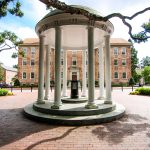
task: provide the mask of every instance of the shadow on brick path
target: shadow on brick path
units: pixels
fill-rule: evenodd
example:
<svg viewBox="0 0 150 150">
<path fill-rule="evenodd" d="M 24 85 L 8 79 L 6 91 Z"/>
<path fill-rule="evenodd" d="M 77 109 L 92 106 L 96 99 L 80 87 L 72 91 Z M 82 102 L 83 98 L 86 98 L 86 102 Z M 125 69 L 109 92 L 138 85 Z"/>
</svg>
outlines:
<svg viewBox="0 0 150 150">
<path fill-rule="evenodd" d="M 60 136 L 53 138 L 49 139 L 45 139 L 31 145 L 25 149 L 23 150 L 30 150 L 37 146 L 38 145 L 42 144 L 46 142 L 54 141 L 59 140 L 65 138 L 68 134 L 69 136 L 69 132 L 70 133 L 74 130 L 80 127 L 73 127 L 75 128 L 68 129 L 65 133 Z"/>
<path fill-rule="evenodd" d="M 97 136 L 98 139 L 99 137 L 99 140 L 104 140 L 108 142 L 110 144 L 116 144 L 116 145 L 122 142 L 123 142 L 124 138 L 128 136 L 132 136 L 133 134 L 142 132 L 143 131 L 147 131 L 147 133 L 150 129 L 150 124 L 148 123 L 140 123 L 143 121 L 148 119 L 137 114 L 126 114 L 123 118 L 119 120 L 112 123 L 108 123 L 102 126 L 96 128 L 92 130 L 92 133 Z M 150 133 L 145 134 L 150 138 Z"/>
<path fill-rule="evenodd" d="M 16 141 L 32 134 L 35 133 L 49 129 L 57 128 L 59 126 L 49 125 L 45 124 L 29 120 L 23 116 L 22 108 L 17 108 L 19 109 L 0 109 L 0 147 L 1 147 L 5 145 Z"/>
</svg>

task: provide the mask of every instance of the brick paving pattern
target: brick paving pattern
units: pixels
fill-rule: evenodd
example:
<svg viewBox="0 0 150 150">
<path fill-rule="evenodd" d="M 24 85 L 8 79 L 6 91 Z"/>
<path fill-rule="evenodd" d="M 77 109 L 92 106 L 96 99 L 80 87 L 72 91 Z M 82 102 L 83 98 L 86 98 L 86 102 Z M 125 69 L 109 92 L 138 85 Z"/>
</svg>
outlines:
<svg viewBox="0 0 150 150">
<path fill-rule="evenodd" d="M 112 96 L 114 101 L 118 102 L 126 107 L 126 115 L 122 119 L 109 123 L 99 125 L 81 126 L 66 126 L 52 125 L 36 122 L 28 119 L 23 116 L 22 111 L 24 106 L 36 100 L 37 96 L 37 91 L 29 92 L 14 92 L 15 96 L 0 97 L 0 150 L 150 150 L 150 97 L 146 96 L 142 96 L 128 95 L 129 91 L 127 89 L 123 92 L 120 90 L 113 90 Z"/>
</svg>

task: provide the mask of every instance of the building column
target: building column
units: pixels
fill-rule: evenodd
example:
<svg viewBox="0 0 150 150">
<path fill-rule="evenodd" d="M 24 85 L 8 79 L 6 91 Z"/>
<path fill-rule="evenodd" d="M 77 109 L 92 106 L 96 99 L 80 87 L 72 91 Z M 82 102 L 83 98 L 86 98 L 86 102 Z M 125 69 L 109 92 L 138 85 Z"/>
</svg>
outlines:
<svg viewBox="0 0 150 150">
<path fill-rule="evenodd" d="M 53 109 L 59 109 L 61 104 L 61 76 L 60 72 L 61 68 L 61 29 L 60 27 L 56 27 L 55 30 L 55 84 L 54 99 L 54 104 L 50 107 Z"/>
<path fill-rule="evenodd" d="M 44 97 L 43 94 L 44 96 L 44 39 L 45 37 L 41 35 L 40 34 L 39 41 L 40 39 L 39 43 L 40 41 L 39 56 L 39 63 L 38 78 L 38 93 L 37 104 L 42 104 L 46 103 L 43 101 Z"/>
<path fill-rule="evenodd" d="M 104 57 L 102 44 L 99 49 L 99 94 L 100 94 L 98 99 L 103 100 L 104 98 Z"/>
<path fill-rule="evenodd" d="M 94 27 L 90 26 L 88 28 L 88 103 L 85 107 L 85 108 L 90 109 L 96 109 L 98 106 L 94 103 L 95 95 L 95 55 L 94 51 L 95 53 L 94 48 Z"/>
<path fill-rule="evenodd" d="M 80 96 L 85 97 L 86 97 L 86 83 L 87 85 L 86 80 L 86 50 L 82 50 L 82 95 Z"/>
<path fill-rule="evenodd" d="M 63 90 L 62 95 L 63 97 L 67 97 L 67 50 L 63 50 Z"/>
<path fill-rule="evenodd" d="M 111 95 L 111 60 L 110 45 L 110 35 L 106 35 L 105 38 L 105 48 L 106 46 L 105 53 L 105 72 L 106 86 L 106 99 L 104 103 L 107 104 L 112 104 Z"/>
<path fill-rule="evenodd" d="M 45 87 L 45 98 L 43 99 L 48 100 L 50 95 L 49 96 L 50 92 L 50 46 L 48 45 L 46 45 L 46 74 Z"/>
</svg>

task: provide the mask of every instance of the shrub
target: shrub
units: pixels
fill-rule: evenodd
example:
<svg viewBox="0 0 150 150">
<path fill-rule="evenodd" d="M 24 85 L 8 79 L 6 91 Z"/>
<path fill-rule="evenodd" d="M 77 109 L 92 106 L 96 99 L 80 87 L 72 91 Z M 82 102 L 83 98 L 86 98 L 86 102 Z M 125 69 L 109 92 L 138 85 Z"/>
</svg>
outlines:
<svg viewBox="0 0 150 150">
<path fill-rule="evenodd" d="M 15 79 L 14 82 L 14 86 L 20 86 L 20 81 L 17 79 Z"/>
<path fill-rule="evenodd" d="M 112 87 L 123 87 L 121 86 L 126 87 L 128 86 L 128 83 L 123 83 L 119 82 L 121 83 L 116 83 L 112 82 Z"/>
<path fill-rule="evenodd" d="M 13 93 L 9 91 L 7 94 L 8 96 L 12 96 L 13 94 Z"/>
<path fill-rule="evenodd" d="M 137 92 L 141 95 L 150 95 L 150 88 L 147 88 L 142 87 L 138 88 L 134 91 Z"/>
<path fill-rule="evenodd" d="M 132 91 L 134 92 L 130 92 L 130 95 L 139 95 L 139 92 L 137 91 Z"/>
<path fill-rule="evenodd" d="M 6 96 L 8 92 L 8 90 L 4 89 L 0 89 L 0 96 Z"/>
<path fill-rule="evenodd" d="M 130 78 L 129 83 L 130 86 L 134 86 L 135 84 L 135 82 L 133 78 Z"/>
</svg>

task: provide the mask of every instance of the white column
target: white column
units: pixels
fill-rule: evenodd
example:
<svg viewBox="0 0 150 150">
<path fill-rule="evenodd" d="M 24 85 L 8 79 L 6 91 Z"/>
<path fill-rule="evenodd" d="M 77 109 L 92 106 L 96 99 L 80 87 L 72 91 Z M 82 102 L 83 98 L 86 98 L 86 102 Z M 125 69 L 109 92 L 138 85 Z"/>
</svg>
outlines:
<svg viewBox="0 0 150 150">
<path fill-rule="evenodd" d="M 59 108 L 61 104 L 61 76 L 60 72 L 61 68 L 61 29 L 60 27 L 56 27 L 55 30 L 55 84 L 54 99 L 54 104 L 50 107 L 53 109 L 59 109 Z"/>
<path fill-rule="evenodd" d="M 99 99 L 102 100 L 104 99 L 104 57 L 103 50 L 103 46 L 101 45 L 99 49 L 99 91 L 100 89 L 99 93 L 100 95 L 99 94 Z"/>
<path fill-rule="evenodd" d="M 87 89 L 86 84 L 87 84 L 86 81 L 86 50 L 82 50 L 82 95 L 80 96 L 85 97 L 86 97 L 86 87 Z"/>
<path fill-rule="evenodd" d="M 63 88 L 62 95 L 63 97 L 67 97 L 67 50 L 63 50 Z"/>
<path fill-rule="evenodd" d="M 88 103 L 85 107 L 85 108 L 90 109 L 95 109 L 97 108 L 97 104 L 96 106 L 94 102 L 95 96 L 95 58 L 94 43 L 94 29 L 91 25 L 89 28 L 88 26 Z"/>
<path fill-rule="evenodd" d="M 48 45 L 46 45 L 46 74 L 45 87 L 45 98 L 43 99 L 48 100 L 50 95 L 49 96 L 50 92 L 50 46 Z"/>
<path fill-rule="evenodd" d="M 112 104 L 111 95 L 111 60 L 110 45 L 110 35 L 106 35 L 105 38 L 105 48 L 106 46 L 105 53 L 105 72 L 106 86 L 106 97 L 105 104 Z"/>
<path fill-rule="evenodd" d="M 44 39 L 45 37 L 41 35 L 40 36 L 39 38 L 40 40 L 39 55 L 39 63 L 38 78 L 38 93 L 37 104 L 42 104 L 46 102 L 43 101 L 44 97 L 43 94 L 44 96 L 43 92 L 44 94 Z"/>
</svg>

